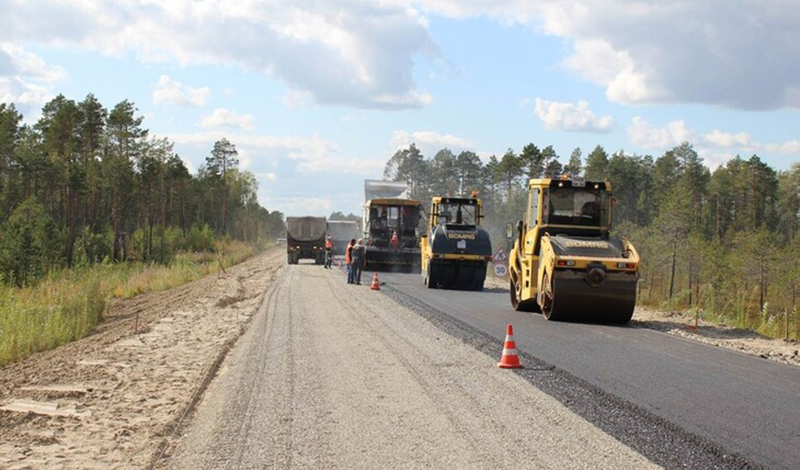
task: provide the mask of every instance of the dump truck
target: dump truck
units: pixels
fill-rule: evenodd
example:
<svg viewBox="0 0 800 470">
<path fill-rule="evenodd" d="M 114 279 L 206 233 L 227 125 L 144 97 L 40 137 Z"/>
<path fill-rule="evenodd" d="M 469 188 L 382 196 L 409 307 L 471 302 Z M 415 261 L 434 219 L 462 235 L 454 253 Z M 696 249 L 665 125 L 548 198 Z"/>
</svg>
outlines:
<svg viewBox="0 0 800 470">
<path fill-rule="evenodd" d="M 330 220 L 328 222 L 328 234 L 331 238 L 333 245 L 333 252 L 334 256 L 344 256 L 346 247 L 350 240 L 358 238 L 358 223 L 354 221 Z"/>
<path fill-rule="evenodd" d="M 528 207 L 524 219 L 517 222 L 517 234 L 509 259 L 511 305 L 515 310 L 540 311 L 547 320 L 594 321 L 608 323 L 626 323 L 630 321 L 635 307 L 640 261 L 638 252 L 628 240 L 610 235 L 613 200 L 610 182 L 590 182 L 566 176 L 552 179 L 533 179 L 529 181 Z"/>
<path fill-rule="evenodd" d="M 366 247 L 366 269 L 371 270 L 404 271 L 418 271 L 420 264 L 419 227 L 422 211 L 421 202 L 408 197 L 408 188 L 404 183 L 370 180 L 366 180 L 363 230 Z"/>
<path fill-rule="evenodd" d="M 313 259 L 316 264 L 323 264 L 325 259 L 325 254 L 324 250 L 326 231 L 326 221 L 325 217 L 321 217 L 306 216 L 304 217 L 287 217 L 286 221 L 287 231 L 287 260 L 288 264 L 298 264 L 300 259 Z"/>
<path fill-rule="evenodd" d="M 482 203 L 475 193 L 470 197 L 460 197 L 438 196 L 432 198 L 431 207 L 428 220 L 428 233 L 421 238 L 421 268 L 424 284 L 429 288 L 441 288 L 465 290 L 483 290 L 487 266 L 492 257 L 492 249 L 489 234 L 480 226 L 482 217 Z"/>
</svg>

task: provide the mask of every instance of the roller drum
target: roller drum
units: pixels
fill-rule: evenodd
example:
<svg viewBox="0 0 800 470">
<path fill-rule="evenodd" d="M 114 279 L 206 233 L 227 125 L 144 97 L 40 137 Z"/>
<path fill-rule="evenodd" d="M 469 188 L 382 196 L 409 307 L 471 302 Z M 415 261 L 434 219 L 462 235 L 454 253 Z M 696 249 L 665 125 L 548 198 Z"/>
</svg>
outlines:
<svg viewBox="0 0 800 470">
<path fill-rule="evenodd" d="M 549 293 L 546 288 L 543 297 L 546 318 L 550 320 L 565 320 L 610 323 L 629 323 L 635 307 L 637 278 L 635 274 L 621 273 L 606 273 L 602 276 L 596 272 L 570 271 L 557 271 L 549 287 Z"/>
</svg>

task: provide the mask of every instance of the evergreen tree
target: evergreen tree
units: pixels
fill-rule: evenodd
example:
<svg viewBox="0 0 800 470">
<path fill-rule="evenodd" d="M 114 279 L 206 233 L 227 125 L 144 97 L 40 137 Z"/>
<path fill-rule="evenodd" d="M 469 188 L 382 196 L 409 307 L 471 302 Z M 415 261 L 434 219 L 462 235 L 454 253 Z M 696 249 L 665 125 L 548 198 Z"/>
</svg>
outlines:
<svg viewBox="0 0 800 470">
<path fill-rule="evenodd" d="M 587 157 L 585 169 L 585 176 L 588 181 L 604 181 L 606 177 L 606 172 L 609 160 L 608 159 L 608 155 L 602 146 L 598 145 Z"/>
<path fill-rule="evenodd" d="M 569 162 L 564 166 L 564 171 L 569 174 L 575 176 L 580 176 L 583 169 L 582 162 L 582 152 L 580 148 L 576 147 L 572 152 L 570 156 Z"/>
</svg>

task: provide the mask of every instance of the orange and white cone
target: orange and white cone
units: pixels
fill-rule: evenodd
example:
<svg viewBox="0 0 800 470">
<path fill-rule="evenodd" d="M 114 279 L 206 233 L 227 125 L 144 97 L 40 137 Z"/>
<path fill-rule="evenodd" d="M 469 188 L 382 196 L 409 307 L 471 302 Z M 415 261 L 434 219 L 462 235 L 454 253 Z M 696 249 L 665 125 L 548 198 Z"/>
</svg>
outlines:
<svg viewBox="0 0 800 470">
<path fill-rule="evenodd" d="M 501 359 L 497 366 L 501 368 L 521 368 L 523 367 L 520 362 L 513 333 L 513 326 L 510 324 L 507 325 L 507 332 Z"/>
<path fill-rule="evenodd" d="M 372 283 L 370 287 L 371 290 L 380 290 L 380 284 L 378 278 L 377 272 L 375 272 L 373 278 Z"/>
</svg>

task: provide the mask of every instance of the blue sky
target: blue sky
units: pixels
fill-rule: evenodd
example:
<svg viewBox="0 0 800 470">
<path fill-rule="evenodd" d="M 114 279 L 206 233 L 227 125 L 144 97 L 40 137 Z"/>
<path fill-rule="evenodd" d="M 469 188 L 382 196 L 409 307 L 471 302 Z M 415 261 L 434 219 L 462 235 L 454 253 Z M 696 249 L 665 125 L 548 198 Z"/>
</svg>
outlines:
<svg viewBox="0 0 800 470">
<path fill-rule="evenodd" d="M 441 0 L 361 2 L 177 0 L 160 5 L 153 2 L 21 2 L 0 0 L 0 101 L 14 101 L 29 120 L 35 119 L 42 104 L 59 93 L 78 100 L 91 91 L 109 108 L 122 99 L 134 100 L 153 135 L 169 137 L 193 170 L 201 166 L 215 140 L 225 135 L 239 148 L 241 164 L 259 178 L 261 204 L 288 214 L 360 211 L 363 178 L 380 178 L 384 162 L 399 147 L 415 141 L 429 157 L 440 148 L 477 151 L 483 158 L 533 142 L 541 147 L 552 144 L 564 162 L 576 146 L 586 153 L 599 143 L 610 151 L 657 155 L 687 139 L 713 167 L 736 155 L 757 154 L 780 170 L 800 160 L 800 52 L 792 44 L 800 44 L 800 6 L 793 2 L 708 1 L 640 2 L 635 9 L 622 0 L 524 1 Z"/>
</svg>

